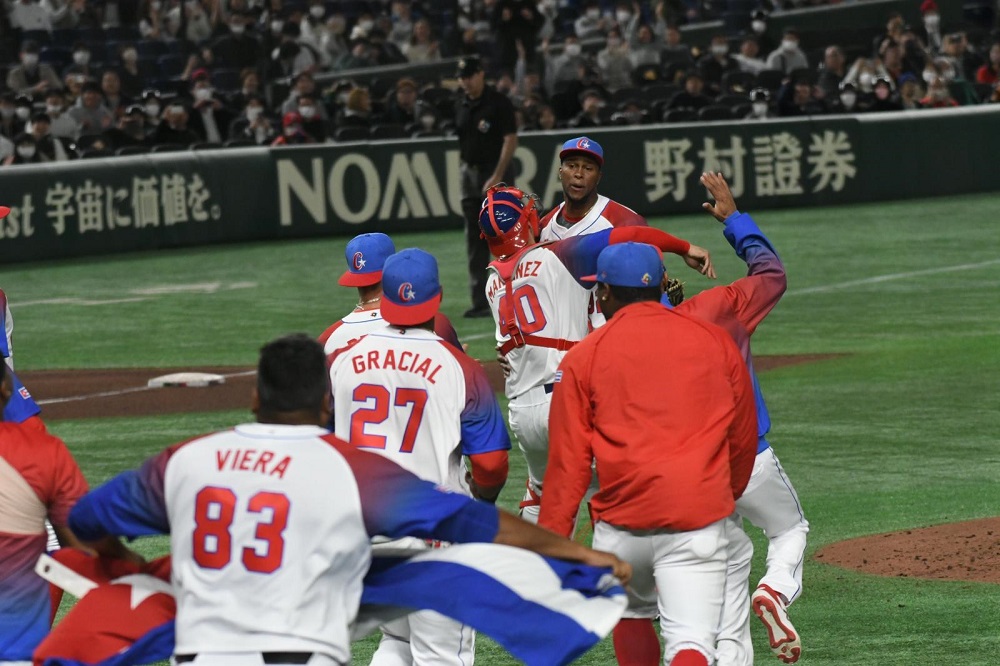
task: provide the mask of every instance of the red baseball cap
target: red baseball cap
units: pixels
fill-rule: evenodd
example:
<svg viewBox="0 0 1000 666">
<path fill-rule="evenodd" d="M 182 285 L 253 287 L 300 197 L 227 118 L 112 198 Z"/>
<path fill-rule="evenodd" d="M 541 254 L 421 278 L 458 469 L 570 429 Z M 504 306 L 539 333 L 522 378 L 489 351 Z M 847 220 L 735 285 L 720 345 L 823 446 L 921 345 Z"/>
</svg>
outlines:
<svg viewBox="0 0 1000 666">
<path fill-rule="evenodd" d="M 6 217 L 11 211 L 12 210 L 8 207 L 4 206 L 0 206 L 0 219 L 2 219 Z"/>
</svg>

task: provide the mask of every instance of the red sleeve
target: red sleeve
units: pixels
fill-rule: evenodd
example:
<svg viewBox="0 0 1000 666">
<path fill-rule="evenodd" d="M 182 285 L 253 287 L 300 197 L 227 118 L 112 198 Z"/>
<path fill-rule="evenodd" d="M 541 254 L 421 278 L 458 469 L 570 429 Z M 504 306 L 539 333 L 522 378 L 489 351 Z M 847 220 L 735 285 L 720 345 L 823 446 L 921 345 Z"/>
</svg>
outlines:
<svg viewBox="0 0 1000 666">
<path fill-rule="evenodd" d="M 545 228 L 557 214 L 561 207 L 562 206 L 557 206 L 551 210 L 543 217 L 541 219 L 539 223 L 539 231 Z"/>
<path fill-rule="evenodd" d="M 626 206 L 614 201 L 610 201 L 602 214 L 615 228 L 621 227 L 638 226 L 649 226 L 645 218 Z"/>
<path fill-rule="evenodd" d="M 343 324 L 343 320 L 338 320 L 324 331 L 317 339 L 320 345 L 325 346 L 327 342 L 333 333 L 335 331 Z"/>
<path fill-rule="evenodd" d="M 446 315 L 440 312 L 435 314 L 434 323 L 434 332 L 445 341 L 464 353 L 464 350 L 454 327 Z"/>
<path fill-rule="evenodd" d="M 492 489 L 498 486 L 502 487 L 506 481 L 509 467 L 507 450 L 497 450 L 488 452 L 470 455 L 471 471 L 473 479 L 481 489 Z"/>
<path fill-rule="evenodd" d="M 608 244 L 615 244 L 627 242 L 637 242 L 656 246 L 665 252 L 680 255 L 686 254 L 690 249 L 690 243 L 656 228 L 637 226 L 617 227 L 611 230 Z"/>
<path fill-rule="evenodd" d="M 52 437 L 54 444 L 52 458 L 52 484 L 49 496 L 44 499 L 48 507 L 47 514 L 51 524 L 62 526 L 67 524 L 69 512 L 77 501 L 88 492 L 88 486 L 76 462 L 62 441 Z"/>
<path fill-rule="evenodd" d="M 567 537 L 572 534 L 578 509 L 591 480 L 593 415 L 588 384 L 589 379 L 587 371 L 591 354 L 588 347 L 572 349 L 564 359 L 557 374 L 550 408 L 549 455 L 545 476 L 539 525 Z"/>
<path fill-rule="evenodd" d="M 733 341 L 720 329 L 715 333 L 723 348 L 733 390 L 734 404 L 733 418 L 727 434 L 730 460 L 730 475 L 734 499 L 739 499 L 746 487 L 753 469 L 758 445 L 758 435 L 755 396 L 747 366 Z"/>
</svg>

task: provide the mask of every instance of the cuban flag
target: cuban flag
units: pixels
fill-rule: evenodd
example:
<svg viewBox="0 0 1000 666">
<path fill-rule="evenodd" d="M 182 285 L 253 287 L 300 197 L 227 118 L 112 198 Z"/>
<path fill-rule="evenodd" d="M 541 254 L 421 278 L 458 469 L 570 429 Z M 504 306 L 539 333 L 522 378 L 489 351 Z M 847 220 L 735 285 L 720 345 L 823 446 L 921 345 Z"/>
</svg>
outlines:
<svg viewBox="0 0 1000 666">
<path fill-rule="evenodd" d="M 489 636 L 528 666 L 567 665 L 610 633 L 627 606 L 625 592 L 608 570 L 549 559 L 521 549 L 493 544 L 461 544 L 427 551 L 408 551 L 403 556 L 376 555 L 365 581 L 360 612 L 351 638 L 358 639 L 374 631 L 381 624 L 416 610 L 429 609 L 447 615 Z M 35 652 L 34 666 L 129 666 L 168 659 L 173 651 L 175 602 L 164 586 L 170 571 L 154 564 L 154 571 L 111 578 L 93 570 L 81 571 L 75 583 L 45 570 L 41 563 L 37 569 L 47 580 L 83 597 Z M 81 570 L 79 565 L 69 562 L 68 566 Z"/>
</svg>

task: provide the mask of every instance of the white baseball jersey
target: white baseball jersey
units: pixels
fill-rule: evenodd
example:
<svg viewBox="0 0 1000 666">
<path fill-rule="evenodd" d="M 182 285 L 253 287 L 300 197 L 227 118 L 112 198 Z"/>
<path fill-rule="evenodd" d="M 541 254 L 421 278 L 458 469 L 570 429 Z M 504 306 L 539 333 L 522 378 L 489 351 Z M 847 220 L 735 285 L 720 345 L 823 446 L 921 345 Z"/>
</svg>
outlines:
<svg viewBox="0 0 1000 666">
<path fill-rule="evenodd" d="M 588 332 L 588 308 L 593 283 L 582 283 L 578 278 L 596 273 L 596 257 L 608 243 L 610 230 L 574 237 L 546 245 L 532 247 L 518 257 L 517 266 L 512 269 L 511 293 L 513 297 L 513 309 L 520 333 L 573 342 L 581 341 Z M 506 379 L 505 390 L 507 397 L 512 399 L 535 387 L 553 383 L 556 371 L 565 353 L 557 349 L 529 344 L 512 350 L 506 356 L 512 369 Z M 486 293 L 496 324 L 496 339 L 499 345 L 511 339 L 506 332 L 502 304 L 507 297 L 507 290 L 499 270 L 509 266 L 509 262 L 493 262 L 489 267 Z"/>
<path fill-rule="evenodd" d="M 633 210 L 614 201 L 603 195 L 599 195 L 595 204 L 582 219 L 569 224 L 562 214 L 565 202 L 561 203 L 540 220 L 541 229 L 539 240 L 543 242 L 553 241 L 622 226 L 647 226 L 645 219 Z"/>
<path fill-rule="evenodd" d="M 595 204 L 584 217 L 570 224 L 563 215 L 565 202 L 561 203 L 541 219 L 540 241 L 547 242 L 593 233 L 621 226 L 647 226 L 645 219 L 633 210 L 614 201 L 603 195 L 599 195 Z M 595 330 L 606 323 L 606 318 L 601 312 L 595 296 L 595 291 L 593 291 L 588 306 L 591 328 Z"/>
<path fill-rule="evenodd" d="M 80 500 L 70 514 L 70 527 L 84 540 L 96 540 L 107 534 L 130 536 L 170 532 L 173 582 L 177 600 L 176 653 L 319 652 L 341 663 L 350 663 L 349 625 L 357 615 L 363 580 L 371 560 L 371 535 L 410 536 L 458 541 L 492 541 L 497 524 L 488 525 L 495 510 L 456 494 L 442 492 L 390 462 L 350 446 L 320 427 L 253 423 L 179 444 L 146 461 L 138 470 L 125 472 Z M 478 528 L 472 521 L 484 521 L 486 529 Z"/>
<path fill-rule="evenodd" d="M 330 375 L 334 398 L 335 431 L 338 437 L 390 459 L 421 478 L 469 495 L 462 456 L 510 449 L 510 443 L 497 400 L 479 363 L 458 350 L 434 333 L 423 329 L 389 327 L 372 333 L 339 352 L 332 361 Z"/>
<path fill-rule="evenodd" d="M 318 341 L 324 347 L 324 351 L 328 356 L 356 341 L 365 335 L 375 331 L 385 329 L 389 324 L 382 318 L 380 308 L 370 310 L 354 311 L 332 325 L 319 336 Z M 444 314 L 439 312 L 434 316 L 434 331 L 447 342 L 461 351 L 462 346 L 450 321 Z"/>
</svg>

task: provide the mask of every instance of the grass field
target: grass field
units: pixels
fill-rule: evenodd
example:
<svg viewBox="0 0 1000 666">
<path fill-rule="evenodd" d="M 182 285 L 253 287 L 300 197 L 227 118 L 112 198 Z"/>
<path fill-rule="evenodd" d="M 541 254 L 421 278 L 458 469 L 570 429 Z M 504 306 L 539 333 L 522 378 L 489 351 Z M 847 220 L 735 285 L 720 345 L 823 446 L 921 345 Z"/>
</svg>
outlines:
<svg viewBox="0 0 1000 666">
<path fill-rule="evenodd" d="M 827 543 L 861 535 L 1000 514 L 1000 409 L 997 378 L 1000 374 L 1000 200 L 993 194 L 896 203 L 761 213 L 754 216 L 782 255 L 788 274 L 788 293 L 754 337 L 755 354 L 842 353 L 840 358 L 768 372 L 760 377 L 774 423 L 771 440 L 797 490 L 812 526 L 808 555 Z M 316 334 L 351 309 L 356 295 L 335 285 L 342 268 L 345 238 L 209 248 L 1 268 L 0 282 L 14 306 L 16 359 L 19 369 L 219 365 L 253 365 L 260 344 L 282 333 L 301 330 Z M 803 665 L 997 664 L 1000 659 L 1000 591 L 989 585 L 873 577 L 807 561 L 804 594 L 790 612 L 803 638 Z M 162 417 L 52 422 L 50 428 L 67 442 L 93 485 L 176 440 L 248 419 L 248 411 Z M 445 292 L 444 309 L 478 358 L 492 358 L 491 321 L 461 319 L 468 302 L 462 238 L 458 232 L 394 236 L 398 248 L 419 245 L 439 257 Z M 745 268 L 722 238 L 719 225 L 705 214 L 654 221 L 658 225 L 712 250 L 723 283 L 741 276 Z M 517 454 L 502 504 L 515 507 L 525 471 Z M 477 664 L 484 666 L 515 663 L 487 640 L 480 640 Z M 712 283 L 668 260 L 668 270 L 682 275 L 691 294 Z M 614 663 L 608 640 L 579 661 L 592 665 Z M 756 664 L 775 664 L 755 623 Z M 754 581 L 763 568 L 764 540 L 755 529 Z M 356 645 L 356 663 L 365 663 L 374 642 Z M 150 554 L 164 551 L 164 540 L 150 540 L 141 546 Z"/>
</svg>

